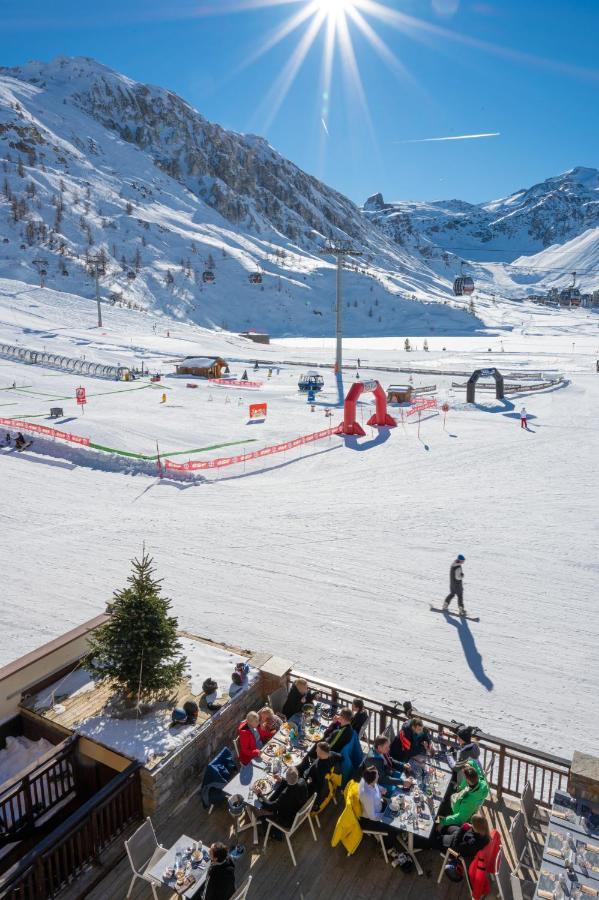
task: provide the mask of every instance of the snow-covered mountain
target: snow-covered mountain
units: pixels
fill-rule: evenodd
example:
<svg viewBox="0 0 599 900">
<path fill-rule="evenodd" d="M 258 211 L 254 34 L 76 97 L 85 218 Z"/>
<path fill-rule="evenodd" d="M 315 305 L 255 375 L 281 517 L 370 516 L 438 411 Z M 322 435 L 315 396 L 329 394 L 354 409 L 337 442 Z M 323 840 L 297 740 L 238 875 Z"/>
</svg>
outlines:
<svg viewBox="0 0 599 900">
<path fill-rule="evenodd" d="M 494 262 L 510 262 L 521 256 L 537 253 L 550 246 L 575 239 L 586 231 L 599 226 L 599 171 L 592 168 L 577 167 L 563 174 L 550 178 L 528 189 L 522 189 L 506 198 L 476 205 L 457 200 L 426 202 L 400 201 L 386 204 L 380 192 L 367 199 L 364 208 L 365 215 L 401 246 L 413 246 L 426 241 L 465 259 Z"/>
<path fill-rule="evenodd" d="M 231 329 L 264 328 L 274 333 L 333 334 L 334 262 L 321 252 L 327 239 L 351 241 L 363 254 L 344 274 L 348 334 L 373 334 L 471 330 L 478 321 L 450 298 L 450 269 L 439 253 L 418 254 L 399 246 L 365 217 L 356 205 L 282 157 L 262 138 L 234 133 L 212 124 L 173 92 L 137 83 L 89 58 L 59 58 L 49 63 L 33 62 L 18 68 L 0 68 L 0 230 L 0 275 L 28 282 L 40 281 L 57 290 L 93 297 L 93 260 L 99 257 L 106 273 L 101 278 L 102 295 L 129 307 L 148 309 L 204 325 Z M 436 324 L 433 314 L 440 300 L 447 305 Z M 261 272 L 262 284 L 250 284 L 249 274 Z M 213 283 L 202 280 L 206 270 L 214 273 Z"/>
</svg>

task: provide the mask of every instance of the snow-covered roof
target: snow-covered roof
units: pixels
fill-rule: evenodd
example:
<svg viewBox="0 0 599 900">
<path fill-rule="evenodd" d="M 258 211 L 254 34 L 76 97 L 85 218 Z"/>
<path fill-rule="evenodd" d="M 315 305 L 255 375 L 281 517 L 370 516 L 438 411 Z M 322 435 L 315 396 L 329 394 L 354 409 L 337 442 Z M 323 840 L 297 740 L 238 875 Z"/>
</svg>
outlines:
<svg viewBox="0 0 599 900">
<path fill-rule="evenodd" d="M 203 357 L 189 356 L 181 360 L 177 365 L 189 367 L 207 368 L 212 366 L 221 357 Z"/>
</svg>

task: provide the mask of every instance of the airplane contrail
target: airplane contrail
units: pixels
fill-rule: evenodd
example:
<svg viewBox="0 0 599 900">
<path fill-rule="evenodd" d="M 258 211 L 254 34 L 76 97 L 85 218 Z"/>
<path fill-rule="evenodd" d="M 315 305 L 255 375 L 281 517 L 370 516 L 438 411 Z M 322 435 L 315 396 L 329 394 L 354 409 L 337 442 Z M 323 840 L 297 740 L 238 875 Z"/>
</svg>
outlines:
<svg viewBox="0 0 599 900">
<path fill-rule="evenodd" d="M 327 135 L 329 135 L 329 131 L 326 123 L 324 119 L 325 118 L 321 118 L 321 121 L 324 129 Z"/>
<path fill-rule="evenodd" d="M 475 139 L 486 138 L 500 136 L 501 133 L 497 132 L 491 133 L 469 134 L 455 136 L 448 136 L 419 139 L 411 139 L 399 141 L 393 142 L 399 144 L 404 144 L 426 142 L 436 142 L 453 141 Z"/>
</svg>

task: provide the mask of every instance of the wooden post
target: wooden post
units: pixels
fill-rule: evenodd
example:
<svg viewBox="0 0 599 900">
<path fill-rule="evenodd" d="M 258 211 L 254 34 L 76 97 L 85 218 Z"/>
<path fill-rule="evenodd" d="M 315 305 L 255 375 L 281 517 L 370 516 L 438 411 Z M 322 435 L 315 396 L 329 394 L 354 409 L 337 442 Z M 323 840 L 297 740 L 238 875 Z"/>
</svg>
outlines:
<svg viewBox="0 0 599 900">
<path fill-rule="evenodd" d="M 505 766 L 505 746 L 501 743 L 499 750 L 499 758 L 497 778 L 497 786 L 496 791 L 498 799 L 502 799 L 503 787 L 503 782 Z"/>
</svg>

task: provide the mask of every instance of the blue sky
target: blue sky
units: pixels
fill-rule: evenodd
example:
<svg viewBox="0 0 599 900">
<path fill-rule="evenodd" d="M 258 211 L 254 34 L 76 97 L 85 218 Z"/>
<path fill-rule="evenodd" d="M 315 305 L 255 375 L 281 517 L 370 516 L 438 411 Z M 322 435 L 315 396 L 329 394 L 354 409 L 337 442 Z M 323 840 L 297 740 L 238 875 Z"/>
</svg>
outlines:
<svg viewBox="0 0 599 900">
<path fill-rule="evenodd" d="M 271 96 L 299 41 L 312 25 L 315 14 L 256 61 L 239 71 L 239 65 L 262 47 L 270 33 L 300 11 L 321 0 L 104 0 L 100 5 L 70 0 L 0 0 L 1 65 L 13 66 L 30 59 L 50 59 L 58 55 L 90 55 L 137 80 L 158 84 L 176 91 L 209 118 L 232 130 L 261 132 L 281 153 L 358 202 L 378 190 L 388 199 L 439 199 L 456 197 L 474 202 L 500 197 L 577 165 L 599 166 L 599 4 L 594 0 L 517 0 L 378 0 L 392 11 L 419 20 L 383 21 L 371 14 L 373 0 L 354 0 L 354 4 L 401 66 L 382 60 L 351 16 L 346 16 L 368 109 L 364 107 L 343 60 L 337 39 L 329 98 L 322 99 L 322 66 L 326 28 L 322 27 L 273 120 Z M 431 143 L 401 143 L 415 139 L 500 131 L 499 137 Z M 236 10 L 256 3 L 259 8 Z"/>
</svg>

